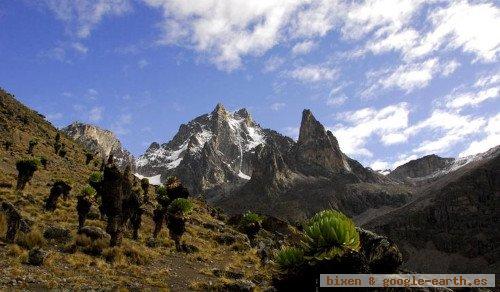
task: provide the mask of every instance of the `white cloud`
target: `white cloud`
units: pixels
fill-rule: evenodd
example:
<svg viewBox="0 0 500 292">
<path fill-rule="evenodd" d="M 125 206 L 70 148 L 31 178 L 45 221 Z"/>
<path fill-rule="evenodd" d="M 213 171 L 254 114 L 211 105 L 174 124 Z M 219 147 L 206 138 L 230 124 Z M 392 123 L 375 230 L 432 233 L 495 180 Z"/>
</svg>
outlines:
<svg viewBox="0 0 500 292">
<path fill-rule="evenodd" d="M 477 59 L 486 62 L 495 62 L 500 48 L 500 35 L 492 32 L 500 26 L 500 9 L 492 3 L 470 3 L 467 1 L 451 1 L 449 6 L 443 8 L 439 8 L 429 14 L 429 20 L 432 24 L 432 30 L 421 39 L 419 45 L 411 49 L 407 54 L 414 57 L 425 56 L 441 48 L 462 49 L 463 51 L 475 54 Z"/>
<path fill-rule="evenodd" d="M 415 135 L 424 130 L 429 131 L 435 134 L 436 138 L 428 138 L 421 142 L 417 148 L 413 149 L 413 152 L 423 154 L 443 153 L 449 150 L 457 143 L 469 136 L 478 132 L 485 124 L 484 118 L 465 115 L 461 115 L 458 113 L 451 113 L 437 109 L 432 112 L 431 116 L 426 119 L 421 121 L 405 130 L 405 135 Z"/>
<path fill-rule="evenodd" d="M 460 63 L 459 62 L 455 60 L 451 60 L 451 61 L 445 64 L 442 69 L 442 75 L 444 76 L 448 76 L 455 72 L 456 70 L 460 65 Z"/>
<path fill-rule="evenodd" d="M 230 71 L 241 66 L 242 56 L 262 54 L 276 45 L 282 37 L 282 30 L 289 21 L 291 16 L 305 1 L 286 1 L 280 0 L 258 1 L 235 0 L 231 1 L 167 0 L 145 0 L 146 4 L 163 9 L 165 18 L 162 24 L 164 33 L 161 40 L 162 44 L 180 44 L 193 48 L 198 51 L 208 53 L 211 61 L 216 64 L 218 68 Z"/>
<path fill-rule="evenodd" d="M 297 140 L 299 135 L 300 130 L 299 127 L 287 127 L 283 129 L 283 133 L 288 136 L 294 139 L 295 140 Z"/>
<path fill-rule="evenodd" d="M 315 42 L 310 40 L 308 40 L 295 44 L 294 47 L 292 49 L 292 53 L 295 55 L 307 54 L 308 53 L 315 47 Z"/>
<path fill-rule="evenodd" d="M 380 80 L 380 82 L 384 88 L 398 87 L 408 92 L 410 92 L 417 88 L 421 88 L 427 86 L 430 81 L 437 70 L 438 64 L 438 59 L 430 59 L 422 63 L 416 64 L 409 64 L 403 65 L 399 67 L 386 78 Z"/>
<path fill-rule="evenodd" d="M 88 117 L 91 122 L 97 122 L 101 120 L 104 109 L 103 107 L 95 107 L 90 110 L 89 115 Z"/>
<path fill-rule="evenodd" d="M 62 118 L 63 118 L 63 114 L 59 112 L 51 114 L 49 114 L 47 115 L 47 119 L 50 121 L 58 120 Z"/>
<path fill-rule="evenodd" d="M 472 87 L 474 87 L 467 90 L 456 90 L 451 94 L 450 94 L 445 97 L 446 103 L 446 107 L 459 110 L 465 107 L 470 106 L 476 106 L 490 99 L 494 99 L 500 97 L 500 74 L 492 74 L 494 75 L 484 76 L 478 79 Z"/>
<path fill-rule="evenodd" d="M 127 114 L 122 114 L 115 120 L 111 126 L 111 130 L 117 135 L 121 135 L 122 136 L 128 134 L 130 131 L 128 125 L 130 125 L 132 121 L 132 115 L 129 113 L 125 113 Z"/>
<path fill-rule="evenodd" d="M 332 107 L 340 106 L 341 105 L 345 103 L 346 100 L 347 102 L 347 97 L 344 95 L 340 96 L 334 97 L 329 97 L 326 102 L 326 105 Z"/>
<path fill-rule="evenodd" d="M 471 155 L 484 152 L 495 146 L 500 145 L 500 113 L 488 119 L 487 125 L 484 129 L 485 137 L 481 140 L 477 140 L 472 142 L 464 151 L 459 154 L 460 157 Z"/>
<path fill-rule="evenodd" d="M 433 58 L 420 62 L 405 63 L 395 68 L 367 72 L 366 75 L 368 81 L 369 87 L 360 93 L 363 96 L 370 96 L 374 94 L 379 90 L 398 88 L 408 93 L 418 89 L 427 87 L 436 76 L 447 76 L 453 73 L 458 68 L 459 63 L 453 60 L 446 63 L 440 62 L 438 58 Z"/>
<path fill-rule="evenodd" d="M 94 89 L 90 88 L 91 89 L 88 89 L 85 95 L 88 99 L 94 100 L 96 99 L 98 95 L 98 91 Z"/>
<path fill-rule="evenodd" d="M 282 102 L 276 102 L 270 105 L 271 110 L 275 111 L 279 111 L 281 109 L 286 106 L 286 104 Z"/>
<path fill-rule="evenodd" d="M 390 164 L 387 161 L 377 160 L 373 162 L 372 162 L 370 166 L 372 169 L 377 170 L 385 170 L 390 168 Z"/>
<path fill-rule="evenodd" d="M 121 15 L 131 10 L 130 0 L 95 0 L 91 1 L 83 0 L 44 0 L 44 4 L 55 14 L 58 19 L 66 23 L 68 32 L 78 38 L 87 38 L 90 34 L 93 28 L 107 15 Z"/>
<path fill-rule="evenodd" d="M 336 79 L 338 74 L 338 70 L 334 68 L 320 66 L 318 65 L 307 65 L 302 67 L 298 67 L 288 72 L 288 76 L 294 79 L 304 82 L 309 82 L 330 81 Z"/>
<path fill-rule="evenodd" d="M 285 59 L 281 57 L 277 56 L 272 56 L 274 57 L 271 57 L 265 62 L 263 71 L 264 73 L 273 72 L 277 70 L 285 63 Z"/>
<path fill-rule="evenodd" d="M 339 141 L 342 151 L 349 155 L 365 156 L 372 157 L 371 151 L 366 148 L 366 144 L 369 138 L 374 135 L 380 138 L 384 144 L 391 140 L 385 137 L 401 132 L 408 127 L 409 107 L 407 103 L 400 103 L 385 107 L 379 110 L 372 108 L 366 108 L 351 112 L 346 112 L 339 114 L 337 118 L 343 121 L 343 123 L 330 128 Z"/>
<path fill-rule="evenodd" d="M 79 42 L 75 42 L 71 44 L 72 48 L 78 52 L 82 54 L 86 54 L 88 51 L 88 47 Z"/>
</svg>

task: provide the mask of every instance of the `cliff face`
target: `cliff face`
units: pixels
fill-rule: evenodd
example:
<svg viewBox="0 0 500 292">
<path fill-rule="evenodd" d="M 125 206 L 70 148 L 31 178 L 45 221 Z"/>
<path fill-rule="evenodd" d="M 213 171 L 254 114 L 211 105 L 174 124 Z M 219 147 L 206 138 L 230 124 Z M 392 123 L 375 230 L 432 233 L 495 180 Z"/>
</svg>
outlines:
<svg viewBox="0 0 500 292">
<path fill-rule="evenodd" d="M 109 155 L 113 155 L 120 168 L 124 168 L 129 163 L 134 169 L 135 165 L 135 159 L 122 145 L 116 136 L 111 131 L 105 130 L 93 125 L 76 122 L 60 130 L 68 135 L 68 136 L 84 145 L 88 150 L 96 153 L 104 159 L 106 159 Z"/>
<path fill-rule="evenodd" d="M 301 123 L 298 141 L 296 147 L 296 152 L 298 163 L 317 168 L 319 171 L 324 170 L 334 173 L 342 171 L 349 171 L 350 168 L 345 157 L 341 151 L 337 140 L 330 131 L 327 132 L 322 124 L 317 121 L 310 110 L 304 110 Z"/>
<path fill-rule="evenodd" d="M 395 179 L 406 179 L 419 178 L 424 177 L 445 169 L 453 163 L 455 159 L 453 158 L 443 158 L 436 155 L 432 154 L 423 157 L 409 162 L 396 168 L 396 169 L 389 173 L 388 176 Z"/>
<path fill-rule="evenodd" d="M 218 104 L 212 112 L 198 117 L 186 124 L 181 125 L 178 132 L 170 142 L 162 144 L 153 143 L 144 154 L 137 159 L 138 173 L 145 176 L 154 176 L 160 174 L 163 180 L 172 175 L 180 177 L 192 192 L 197 194 L 204 193 L 209 201 L 214 201 L 250 180 L 253 171 L 252 164 L 256 150 L 259 145 L 266 145 L 268 140 L 273 140 L 280 149 L 288 149 L 293 142 L 290 138 L 284 137 L 273 131 L 261 128 L 252 118 L 246 109 L 242 109 L 233 113 L 226 110 L 222 104 Z"/>
<path fill-rule="evenodd" d="M 376 208 L 384 206 L 399 206 L 405 203 L 411 195 L 410 189 L 364 167 L 358 162 L 343 154 L 333 133 L 326 131 L 323 125 L 317 121 L 309 110 L 304 110 L 300 130 L 299 140 L 286 148 L 281 148 L 272 143 L 268 143 L 259 148 L 253 164 L 252 177 L 250 181 L 216 203 L 230 212 L 238 213 L 247 210 L 253 210 L 291 220 L 302 220 L 325 208 L 336 208 L 352 216 L 359 214 L 371 208 Z"/>
<path fill-rule="evenodd" d="M 484 154 L 468 158 L 466 163 L 457 168 L 452 168 L 438 177 L 428 180 L 415 191 L 421 195 L 411 203 L 387 214 L 374 219 L 365 226 L 391 237 L 404 248 L 408 268 L 418 271 L 433 272 L 444 272 L 448 271 L 470 273 L 486 272 L 493 273 L 499 270 L 497 261 L 500 254 L 500 250 L 498 246 L 498 226 L 500 222 L 498 203 L 500 199 L 500 147 L 496 147 Z"/>
</svg>

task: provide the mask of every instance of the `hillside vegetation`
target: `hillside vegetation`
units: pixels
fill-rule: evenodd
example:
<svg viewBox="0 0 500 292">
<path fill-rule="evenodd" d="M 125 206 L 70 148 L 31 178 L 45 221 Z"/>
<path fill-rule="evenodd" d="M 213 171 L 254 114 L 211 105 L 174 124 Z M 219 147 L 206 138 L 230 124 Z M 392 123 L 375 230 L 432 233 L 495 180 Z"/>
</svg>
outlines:
<svg viewBox="0 0 500 292">
<path fill-rule="evenodd" d="M 100 169 L 102 161 L 95 159 L 86 165 L 86 151 L 82 146 L 60 133 L 60 142 L 66 151 L 65 156 L 55 150 L 57 129 L 36 112 L 25 107 L 6 92 L 0 90 L 0 201 L 12 203 L 31 224 L 31 231 L 27 233 L 18 232 L 15 243 L 5 243 L 6 216 L 0 211 L 0 287 L 37 288 L 79 288 L 146 287 L 169 288 L 173 290 L 204 289 L 211 287 L 268 286 L 272 267 L 262 266 L 255 247 L 251 247 L 247 237 L 220 219 L 225 219 L 202 201 L 193 199 L 194 208 L 189 218 L 183 240 L 192 250 L 185 252 L 177 252 L 166 227 L 158 235 L 158 247 L 148 247 L 147 243 L 153 231 L 152 213 L 154 208 L 154 189 L 150 188 L 150 203 L 146 206 L 138 241 L 132 241 L 130 227 L 126 230 L 122 245 L 110 249 L 108 240 L 93 242 L 84 235 L 77 235 L 78 219 L 76 208 L 76 196 L 84 187 L 90 174 Z M 46 166 L 39 165 L 32 178 L 22 191 L 16 189 L 17 172 L 15 163 L 21 159 L 31 159 L 46 160 Z M 54 212 L 44 211 L 44 201 L 49 195 L 53 183 L 60 180 L 67 182 L 72 188 L 68 200 L 60 199 Z M 46 253 L 42 266 L 28 265 L 28 253 L 38 246 Z M 87 220 L 86 225 L 105 229 L 105 221 L 99 219 L 97 208 L 93 206 L 91 220 Z M 38 141 L 29 154 L 30 141 Z M 62 230 L 58 236 L 48 236 L 49 231 L 58 234 L 55 230 Z M 93 255 L 90 246 L 100 251 Z"/>
</svg>

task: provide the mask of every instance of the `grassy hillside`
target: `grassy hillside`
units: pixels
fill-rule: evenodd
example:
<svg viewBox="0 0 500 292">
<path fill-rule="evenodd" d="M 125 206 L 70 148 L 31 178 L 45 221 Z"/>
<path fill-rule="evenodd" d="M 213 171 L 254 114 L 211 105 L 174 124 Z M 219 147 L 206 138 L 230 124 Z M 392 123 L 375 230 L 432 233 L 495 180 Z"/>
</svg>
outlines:
<svg viewBox="0 0 500 292">
<path fill-rule="evenodd" d="M 274 267 L 261 265 L 256 249 L 250 246 L 246 237 L 228 224 L 219 216 L 211 216 L 217 213 L 200 200 L 193 199 L 195 207 L 188 222 L 184 241 L 195 249 L 189 253 L 176 251 L 165 227 L 159 235 L 159 246 L 151 248 L 146 244 L 152 232 L 153 224 L 151 217 L 153 204 L 147 206 L 143 219 L 139 241 L 132 241 L 128 229 L 121 247 L 109 248 L 109 242 L 103 241 L 90 242 L 89 238 L 76 234 L 78 219 L 76 209 L 76 194 L 82 189 L 91 173 L 99 168 L 101 161 L 94 161 L 85 166 L 85 148 L 61 134 L 61 143 L 65 145 L 66 155 L 62 158 L 54 149 L 55 138 L 58 131 L 38 113 L 25 107 L 9 94 L 0 89 L 0 201 L 10 201 L 24 216 L 34 223 L 32 229 L 28 234 L 18 234 L 15 245 L 3 243 L 6 230 L 6 216 L 0 213 L 0 289 L 8 287 L 27 288 L 105 288 L 120 287 L 137 288 L 156 287 L 174 290 L 203 289 L 210 287 L 242 287 L 246 286 L 267 287 Z M 40 167 L 23 191 L 15 191 L 17 175 L 16 160 L 43 156 L 48 162 L 46 168 Z M 67 201 L 59 199 L 58 208 L 53 212 L 48 212 L 43 209 L 44 200 L 49 194 L 51 185 L 56 180 L 68 181 L 72 187 L 71 196 Z M 36 245 L 48 253 L 42 266 L 27 265 L 28 251 Z M 71 231 L 68 240 L 46 239 L 43 234 L 50 227 L 59 227 Z M 105 228 L 105 220 L 87 220 L 87 225 Z M 29 141 L 38 140 L 32 155 L 28 153 Z M 92 255 L 88 252 L 89 245 L 97 246 L 99 253 Z"/>
</svg>

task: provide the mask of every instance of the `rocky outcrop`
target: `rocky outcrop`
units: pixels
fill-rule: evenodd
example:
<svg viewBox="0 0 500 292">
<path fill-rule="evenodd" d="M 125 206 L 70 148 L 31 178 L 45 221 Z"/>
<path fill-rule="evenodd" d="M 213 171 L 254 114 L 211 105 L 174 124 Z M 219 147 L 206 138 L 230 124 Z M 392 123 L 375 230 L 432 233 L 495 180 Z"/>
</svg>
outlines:
<svg viewBox="0 0 500 292">
<path fill-rule="evenodd" d="M 296 146 L 296 150 L 297 162 L 299 166 L 305 165 L 309 168 L 301 168 L 306 171 L 311 170 L 320 173 L 323 171 L 327 171 L 335 173 L 342 171 L 349 171 L 350 169 L 349 165 L 344 155 L 341 151 L 337 140 L 330 131 L 326 131 L 323 125 L 316 120 L 310 110 L 304 110 L 302 116 L 302 120 L 300 128 L 299 137 Z"/>
<path fill-rule="evenodd" d="M 405 203 L 411 194 L 410 190 L 369 169 L 342 153 L 335 137 L 330 131 L 326 131 L 323 125 L 317 121 L 309 110 L 305 110 L 302 117 L 301 128 L 298 142 L 283 147 L 283 142 L 280 147 L 269 138 L 265 145 L 257 149 L 253 163 L 252 178 L 246 184 L 234 191 L 231 195 L 221 199 L 215 203 L 231 213 L 239 213 L 250 210 L 294 221 L 304 220 L 317 212 L 326 208 L 336 208 L 351 216 L 357 215 L 371 208 L 377 208 L 385 206 L 397 207 Z"/>
<path fill-rule="evenodd" d="M 252 164 L 256 150 L 258 145 L 265 145 L 267 140 L 272 139 L 279 149 L 289 149 L 294 141 L 270 130 L 262 129 L 252 118 L 246 109 L 241 109 L 233 113 L 226 110 L 222 104 L 218 104 L 212 112 L 198 117 L 186 124 L 181 125 L 178 132 L 170 142 L 163 144 L 153 143 L 144 154 L 137 161 L 137 171 L 140 175 L 149 176 L 161 175 L 162 181 L 172 175 L 180 177 L 190 191 L 195 194 L 203 193 L 209 201 L 215 201 L 250 180 L 253 171 Z"/>
<path fill-rule="evenodd" d="M 103 159 L 107 159 L 108 155 L 113 155 L 118 166 L 123 170 L 128 163 L 134 168 L 135 166 L 135 159 L 122 145 L 118 138 L 111 131 L 102 129 L 96 126 L 79 122 L 75 122 L 70 125 L 62 129 L 61 131 L 68 135 L 68 136 L 84 145 L 90 152 L 96 153 Z"/>
<path fill-rule="evenodd" d="M 445 169 L 453 163 L 455 159 L 453 158 L 443 158 L 433 154 L 422 157 L 418 159 L 412 160 L 398 167 L 387 175 L 391 178 L 398 179 L 419 178 L 424 177 Z"/>
<path fill-rule="evenodd" d="M 432 273 L 455 272 L 468 273 L 489 272 L 493 273 L 497 268 L 500 251 L 499 247 L 494 243 L 498 241 L 498 232 L 497 228 L 499 221 L 498 203 L 500 199 L 500 148 L 496 147 L 478 159 L 474 157 L 469 158 L 469 163 L 455 170 L 449 172 L 436 179 L 426 181 L 417 191 L 420 195 L 414 201 L 387 214 L 371 220 L 366 227 L 388 236 L 397 242 L 406 254 L 406 266 L 414 271 Z"/>
</svg>

